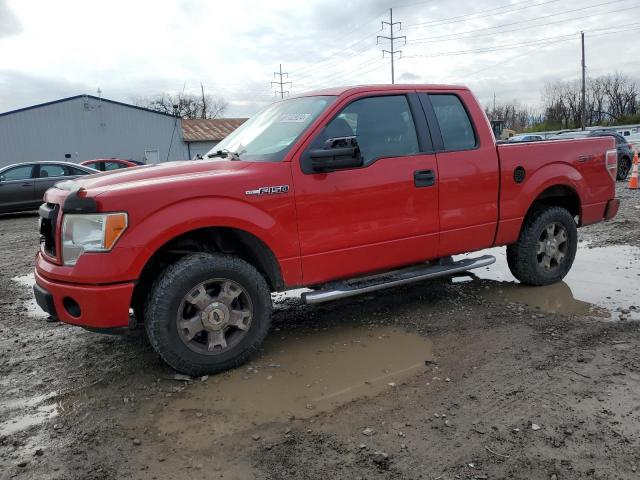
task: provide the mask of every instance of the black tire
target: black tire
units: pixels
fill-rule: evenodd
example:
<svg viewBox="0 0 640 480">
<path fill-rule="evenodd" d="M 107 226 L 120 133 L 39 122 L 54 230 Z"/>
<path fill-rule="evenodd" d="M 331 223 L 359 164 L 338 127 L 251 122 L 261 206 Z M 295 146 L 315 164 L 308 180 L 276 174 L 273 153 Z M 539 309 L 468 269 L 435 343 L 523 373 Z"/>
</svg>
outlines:
<svg viewBox="0 0 640 480">
<path fill-rule="evenodd" d="M 184 257 L 164 270 L 156 280 L 148 296 L 145 308 L 145 326 L 150 343 L 166 363 L 179 372 L 193 376 L 216 373 L 236 367 L 245 362 L 258 348 L 266 336 L 270 327 L 272 306 L 269 288 L 264 278 L 252 265 L 234 256 L 221 254 L 197 253 Z M 178 331 L 178 318 L 186 297 L 193 289 L 213 278 L 217 281 L 228 281 L 241 288 L 251 304 L 252 316 L 248 326 L 237 343 L 227 346 L 217 354 L 207 354 L 194 351 Z"/>
<path fill-rule="evenodd" d="M 616 178 L 617 181 L 624 181 L 627 177 L 632 167 L 632 163 L 631 159 L 627 157 L 623 157 L 619 162 L 617 169 Z"/>
<path fill-rule="evenodd" d="M 553 284 L 563 279 L 569 271 L 574 261 L 577 248 L 577 228 L 573 217 L 569 211 L 560 207 L 544 207 L 535 211 L 526 218 L 517 242 L 507 247 L 507 263 L 512 274 L 521 282 L 525 284 L 539 286 Z M 539 242 L 546 243 L 542 239 L 543 235 L 547 235 L 547 227 L 555 226 L 555 231 L 559 232 L 564 228 L 566 232 L 566 244 L 562 244 L 564 249 L 561 253 L 565 256 L 559 261 L 554 260 L 548 269 L 542 264 L 548 252 L 538 253 Z"/>
</svg>

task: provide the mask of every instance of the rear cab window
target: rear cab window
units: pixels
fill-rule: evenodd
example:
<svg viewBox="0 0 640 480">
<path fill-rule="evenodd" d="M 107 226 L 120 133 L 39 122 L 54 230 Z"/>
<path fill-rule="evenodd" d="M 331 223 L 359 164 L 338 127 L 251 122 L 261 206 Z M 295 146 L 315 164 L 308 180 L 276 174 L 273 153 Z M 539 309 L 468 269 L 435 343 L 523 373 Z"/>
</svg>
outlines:
<svg viewBox="0 0 640 480">
<path fill-rule="evenodd" d="M 460 98 L 454 94 L 428 94 L 440 131 L 445 151 L 455 151 L 475 149 L 478 144 L 474 128 L 469 115 Z"/>
</svg>

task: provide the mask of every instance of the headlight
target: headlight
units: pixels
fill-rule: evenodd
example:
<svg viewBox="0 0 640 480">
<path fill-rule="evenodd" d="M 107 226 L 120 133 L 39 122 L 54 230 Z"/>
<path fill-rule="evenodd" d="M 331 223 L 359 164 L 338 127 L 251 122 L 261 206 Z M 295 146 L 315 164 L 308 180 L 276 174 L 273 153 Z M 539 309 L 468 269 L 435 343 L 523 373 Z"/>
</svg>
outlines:
<svg viewBox="0 0 640 480">
<path fill-rule="evenodd" d="M 63 219 L 62 232 L 62 260 L 65 265 L 74 265 L 83 252 L 105 252 L 111 250 L 127 227 L 128 223 L 127 213 L 121 212 L 119 213 L 91 214 L 66 214 Z"/>
</svg>

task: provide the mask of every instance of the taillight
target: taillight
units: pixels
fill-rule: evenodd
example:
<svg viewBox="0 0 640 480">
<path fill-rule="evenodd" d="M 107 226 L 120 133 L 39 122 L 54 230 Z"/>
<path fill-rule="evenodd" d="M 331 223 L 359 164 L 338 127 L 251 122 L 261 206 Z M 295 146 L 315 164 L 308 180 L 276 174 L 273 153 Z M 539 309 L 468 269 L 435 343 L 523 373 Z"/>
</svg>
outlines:
<svg viewBox="0 0 640 480">
<path fill-rule="evenodd" d="M 612 179 L 615 180 L 617 173 L 618 161 L 617 150 L 607 150 L 605 157 L 605 165 L 608 172 Z"/>
</svg>

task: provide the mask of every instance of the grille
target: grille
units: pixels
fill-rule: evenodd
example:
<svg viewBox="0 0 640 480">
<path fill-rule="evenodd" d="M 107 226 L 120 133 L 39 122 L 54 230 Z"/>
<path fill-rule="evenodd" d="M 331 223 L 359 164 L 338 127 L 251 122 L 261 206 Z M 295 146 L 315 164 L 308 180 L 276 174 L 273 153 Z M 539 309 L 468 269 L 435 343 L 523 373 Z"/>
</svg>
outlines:
<svg viewBox="0 0 640 480">
<path fill-rule="evenodd" d="M 45 203 L 39 208 L 40 222 L 40 243 L 42 244 L 44 252 L 48 255 L 54 257 L 56 256 L 56 245 L 55 241 L 56 237 L 55 233 L 56 223 L 59 206 L 55 204 Z"/>
</svg>

